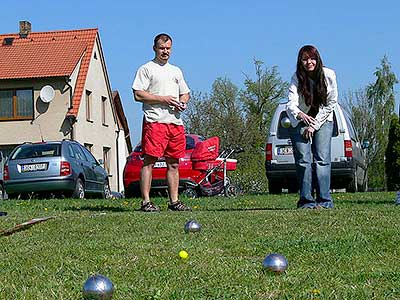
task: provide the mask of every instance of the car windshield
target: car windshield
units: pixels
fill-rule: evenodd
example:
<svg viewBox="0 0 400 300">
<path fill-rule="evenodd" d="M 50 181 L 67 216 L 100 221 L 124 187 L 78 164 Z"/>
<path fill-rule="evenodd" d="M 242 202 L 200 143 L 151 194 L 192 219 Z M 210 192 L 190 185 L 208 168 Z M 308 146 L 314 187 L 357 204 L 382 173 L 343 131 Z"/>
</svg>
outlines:
<svg viewBox="0 0 400 300">
<path fill-rule="evenodd" d="M 60 156 L 61 152 L 61 145 L 59 144 L 31 144 L 27 145 L 23 145 L 18 148 L 12 155 L 10 159 L 12 160 L 19 159 L 33 158 L 46 157 L 53 157 Z"/>
</svg>

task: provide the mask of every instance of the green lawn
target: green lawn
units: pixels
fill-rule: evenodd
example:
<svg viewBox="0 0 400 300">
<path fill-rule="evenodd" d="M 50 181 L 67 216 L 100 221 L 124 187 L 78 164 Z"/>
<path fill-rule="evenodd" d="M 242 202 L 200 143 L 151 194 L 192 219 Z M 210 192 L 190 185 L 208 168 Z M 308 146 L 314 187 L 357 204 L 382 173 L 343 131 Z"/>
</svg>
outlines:
<svg viewBox="0 0 400 300">
<path fill-rule="evenodd" d="M 233 199 L 220 197 L 195 199 L 186 201 L 195 209 L 190 213 L 166 212 L 166 200 L 162 198 L 154 199 L 162 208 L 161 213 L 149 214 L 138 212 L 139 199 L 97 200 L 12 200 L 0 201 L 0 211 L 6 211 L 9 215 L 0 218 L 0 228 L 5 229 L 33 218 L 48 216 L 57 216 L 53 219 L 8 236 L 0 237 L 0 299 L 55 299 L 60 300 L 82 299 L 81 290 L 86 278 L 95 273 L 100 273 L 112 279 L 116 289 L 113 299 L 345 299 L 400 299 L 400 206 L 394 206 L 395 193 L 333 193 L 336 206 L 335 210 L 295 210 L 297 195 L 269 196 L 244 196 Z M 290 264 L 285 274 L 275 275 L 262 271 L 262 259 L 272 251 L 284 254 Z M 184 223 L 195 218 L 202 226 L 202 232 L 188 234 L 184 233 Z M 185 261 L 178 257 L 180 249 L 189 252 L 189 259 Z"/>
</svg>

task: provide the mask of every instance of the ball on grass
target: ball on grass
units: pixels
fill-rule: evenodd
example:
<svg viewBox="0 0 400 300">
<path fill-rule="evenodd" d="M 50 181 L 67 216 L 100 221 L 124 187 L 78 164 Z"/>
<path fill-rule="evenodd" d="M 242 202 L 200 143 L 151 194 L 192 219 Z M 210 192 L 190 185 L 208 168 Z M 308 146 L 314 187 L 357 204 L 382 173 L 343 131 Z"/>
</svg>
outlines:
<svg viewBox="0 0 400 300">
<path fill-rule="evenodd" d="M 287 268 L 288 267 L 288 263 L 286 259 L 283 255 L 277 253 L 273 253 L 268 255 L 267 255 L 263 261 L 262 265 L 265 270 L 278 274 L 284 272 Z"/>
<path fill-rule="evenodd" d="M 84 300 L 111 300 L 113 295 L 114 289 L 113 284 L 110 279 L 105 276 L 100 274 L 96 274 L 88 278 L 84 284 L 82 292 Z"/>
<path fill-rule="evenodd" d="M 181 250 L 179 253 L 179 257 L 182 259 L 188 259 L 189 255 L 188 254 L 185 250 Z"/>
</svg>

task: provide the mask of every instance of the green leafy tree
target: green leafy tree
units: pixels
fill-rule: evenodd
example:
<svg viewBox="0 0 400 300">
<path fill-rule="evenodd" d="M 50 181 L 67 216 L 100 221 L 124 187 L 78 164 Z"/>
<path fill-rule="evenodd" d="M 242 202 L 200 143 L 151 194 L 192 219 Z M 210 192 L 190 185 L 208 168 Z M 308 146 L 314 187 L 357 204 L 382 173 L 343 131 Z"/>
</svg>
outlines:
<svg viewBox="0 0 400 300">
<path fill-rule="evenodd" d="M 391 70 L 391 66 L 386 56 L 381 61 L 380 66 L 375 70 L 376 82 L 368 85 L 365 90 L 361 90 L 354 92 L 349 92 L 345 97 L 345 106 L 347 110 L 351 115 L 360 140 L 367 139 L 370 145 L 366 152 L 366 163 L 368 170 L 369 186 L 376 187 L 385 187 L 384 170 L 385 150 L 387 146 L 390 123 L 391 117 L 394 112 L 395 98 L 394 86 L 397 82 L 396 76 Z"/>
<path fill-rule="evenodd" d="M 217 78 L 213 84 L 211 95 L 204 95 L 198 94 L 192 95 L 192 99 L 185 117 L 187 131 L 205 136 L 205 137 L 216 136 L 220 136 L 221 147 L 241 145 L 245 131 L 242 105 L 241 104 L 238 96 L 239 90 L 228 78 Z"/>
<path fill-rule="evenodd" d="M 241 99 L 245 108 L 247 133 L 252 142 L 253 147 L 257 148 L 264 147 L 265 143 L 265 137 L 268 131 L 272 116 L 279 102 L 285 95 L 287 90 L 288 84 L 281 79 L 277 67 L 275 66 L 270 69 L 267 67 L 263 68 L 264 62 L 254 59 L 255 73 L 255 80 L 246 74 L 244 84 L 245 88 L 241 93 Z"/>
<path fill-rule="evenodd" d="M 398 116 L 394 115 L 392 118 L 389 133 L 388 145 L 385 154 L 386 158 L 385 165 L 385 169 L 387 180 L 387 187 L 389 191 L 400 190 L 400 121 Z"/>
</svg>

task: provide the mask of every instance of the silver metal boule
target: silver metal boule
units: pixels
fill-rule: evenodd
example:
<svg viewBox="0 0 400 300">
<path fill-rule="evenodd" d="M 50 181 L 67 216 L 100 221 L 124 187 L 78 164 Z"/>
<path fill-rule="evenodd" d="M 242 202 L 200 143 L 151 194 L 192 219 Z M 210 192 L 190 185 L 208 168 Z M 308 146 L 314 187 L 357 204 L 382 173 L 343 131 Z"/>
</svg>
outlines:
<svg viewBox="0 0 400 300">
<path fill-rule="evenodd" d="M 201 226 L 198 222 L 194 220 L 190 220 L 185 224 L 184 229 L 186 233 L 193 232 L 199 232 L 201 230 Z"/>
<path fill-rule="evenodd" d="M 288 263 L 286 259 L 283 255 L 277 253 L 274 253 L 267 255 L 263 261 L 263 265 L 264 269 L 276 273 L 280 273 L 284 272 L 287 268 L 288 267 Z"/>
<path fill-rule="evenodd" d="M 288 117 L 284 117 L 281 121 L 281 126 L 284 128 L 289 128 L 291 125 L 290 119 Z"/>
<path fill-rule="evenodd" d="M 113 284 L 110 279 L 105 276 L 100 274 L 96 274 L 89 277 L 84 284 L 82 292 L 84 300 L 108 300 L 112 299 L 114 288 Z"/>
</svg>

